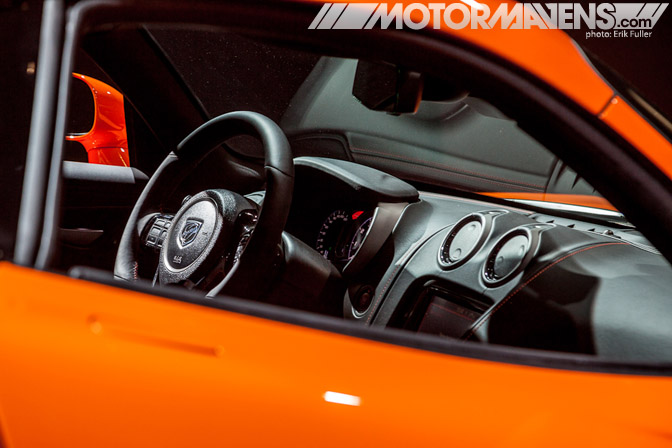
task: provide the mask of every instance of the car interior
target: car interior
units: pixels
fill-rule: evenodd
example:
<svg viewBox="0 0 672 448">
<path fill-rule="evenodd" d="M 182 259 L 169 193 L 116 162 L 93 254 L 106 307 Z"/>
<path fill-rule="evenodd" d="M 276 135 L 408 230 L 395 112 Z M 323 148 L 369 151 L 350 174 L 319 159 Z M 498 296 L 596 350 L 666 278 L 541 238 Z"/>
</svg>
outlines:
<svg viewBox="0 0 672 448">
<path fill-rule="evenodd" d="M 523 348 L 623 363 L 664 363 L 672 360 L 672 268 L 633 203 L 636 185 L 616 185 L 601 172 L 586 131 L 572 127 L 564 117 L 576 117 L 608 134 L 575 106 L 563 103 L 556 93 L 533 93 L 547 89 L 520 75 L 518 91 L 509 87 L 458 44 L 436 64 L 439 50 L 412 51 L 423 43 L 371 31 L 371 46 L 366 50 L 353 44 L 360 35 L 340 34 L 341 40 L 249 28 L 213 24 L 224 15 L 205 18 L 202 13 L 186 26 L 175 19 L 111 24 L 97 16 L 73 45 L 71 71 L 99 79 L 123 93 L 130 168 L 88 163 L 85 149 L 77 142 L 63 140 L 62 185 L 49 269 L 76 277 L 183 300 L 202 299 L 204 306 L 225 306 L 238 298 L 304 316 L 322 315 L 358 328 L 446 345 L 467 352 L 476 346 Z M 87 132 L 96 108 L 85 87 L 69 78 L 67 135 Z"/>
</svg>

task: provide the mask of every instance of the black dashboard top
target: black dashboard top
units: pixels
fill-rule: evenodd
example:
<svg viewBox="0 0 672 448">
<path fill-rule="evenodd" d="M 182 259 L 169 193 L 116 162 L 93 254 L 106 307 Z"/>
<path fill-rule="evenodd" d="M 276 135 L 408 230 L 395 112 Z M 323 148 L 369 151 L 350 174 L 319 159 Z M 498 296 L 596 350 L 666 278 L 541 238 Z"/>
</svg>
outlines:
<svg viewBox="0 0 672 448">
<path fill-rule="evenodd" d="M 295 161 L 295 170 L 304 172 L 303 168 L 309 168 L 314 172 L 322 173 L 348 186 L 351 191 L 357 195 L 359 200 L 375 202 L 414 202 L 418 200 L 418 191 L 411 185 L 395 177 L 370 167 L 342 160 L 313 157 L 297 157 Z"/>
</svg>

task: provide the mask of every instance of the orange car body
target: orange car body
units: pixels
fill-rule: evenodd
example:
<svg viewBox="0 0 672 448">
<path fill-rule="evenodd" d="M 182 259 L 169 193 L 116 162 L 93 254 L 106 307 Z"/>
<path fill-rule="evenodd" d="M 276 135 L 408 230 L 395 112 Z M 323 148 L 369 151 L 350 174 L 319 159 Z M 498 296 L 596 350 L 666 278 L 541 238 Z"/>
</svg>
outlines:
<svg viewBox="0 0 672 448">
<path fill-rule="evenodd" d="M 0 265 L 0 280 L 6 285 L 30 284 L 32 288 L 12 287 L 0 298 L 1 360 L 0 393 L 4 442 L 7 447 L 40 446 L 276 446 L 464 446 L 558 447 L 577 446 L 670 446 L 669 402 L 672 398 L 672 379 L 666 378 L 557 370 L 484 361 L 406 348 L 197 306 L 4 264 Z M 327 391 L 359 397 L 358 407 L 325 401 Z"/>
<path fill-rule="evenodd" d="M 66 140 L 82 143 L 88 154 L 88 163 L 130 167 L 128 144 L 123 95 L 117 90 L 105 83 L 89 76 L 73 73 L 73 78 L 80 80 L 88 86 L 93 96 L 94 104 L 94 119 L 92 127 L 87 133 L 75 135 L 66 135 Z"/>
<path fill-rule="evenodd" d="M 281 444 L 296 446 L 585 446 L 669 446 L 672 442 L 669 405 L 672 400 L 672 378 L 530 367 L 423 351 L 180 302 L 6 264 L 0 264 L 0 330 L 0 422 L 3 447 L 68 446 L 269 446 Z M 613 91 L 587 61 L 569 37 L 559 30 L 443 30 L 442 31 L 505 59 L 545 81 L 614 129 L 672 178 L 672 148 L 669 142 Z M 355 402 L 340 404 L 324 400 L 328 391 L 355 397 Z"/>
</svg>

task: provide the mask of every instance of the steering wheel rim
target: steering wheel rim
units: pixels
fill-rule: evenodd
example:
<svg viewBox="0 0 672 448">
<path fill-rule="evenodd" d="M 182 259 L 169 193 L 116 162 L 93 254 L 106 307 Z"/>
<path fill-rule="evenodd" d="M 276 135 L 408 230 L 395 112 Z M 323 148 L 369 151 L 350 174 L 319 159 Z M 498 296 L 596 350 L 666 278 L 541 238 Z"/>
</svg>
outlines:
<svg viewBox="0 0 672 448">
<path fill-rule="evenodd" d="M 290 209 L 294 179 L 294 166 L 290 146 L 285 135 L 278 125 L 266 116 L 255 112 L 239 111 L 218 116 L 205 123 L 188 135 L 164 160 L 146 185 L 135 204 L 127 222 L 120 241 L 114 268 L 115 278 L 128 281 L 138 280 L 138 261 L 144 218 L 157 212 L 163 198 L 171 196 L 180 184 L 206 156 L 230 138 L 240 135 L 249 135 L 260 139 L 264 148 L 266 185 L 265 199 L 252 233 L 243 253 L 224 279 L 209 292 L 208 297 L 223 293 L 250 298 L 255 298 L 263 292 L 261 286 L 270 282 L 258 281 L 268 274 L 277 261 L 282 232 Z M 172 227 L 167 238 L 171 236 Z"/>
</svg>

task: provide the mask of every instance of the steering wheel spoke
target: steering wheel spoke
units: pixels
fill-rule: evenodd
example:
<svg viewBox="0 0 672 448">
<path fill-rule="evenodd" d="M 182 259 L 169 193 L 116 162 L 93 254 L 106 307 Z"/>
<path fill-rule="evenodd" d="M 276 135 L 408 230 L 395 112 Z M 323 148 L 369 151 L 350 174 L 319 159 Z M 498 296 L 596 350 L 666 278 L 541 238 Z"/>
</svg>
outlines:
<svg viewBox="0 0 672 448">
<path fill-rule="evenodd" d="M 172 222 L 174 215 L 168 214 L 154 214 L 143 227 L 144 227 L 141 233 L 141 239 L 144 246 L 154 250 L 156 252 L 160 251 Z"/>
</svg>

